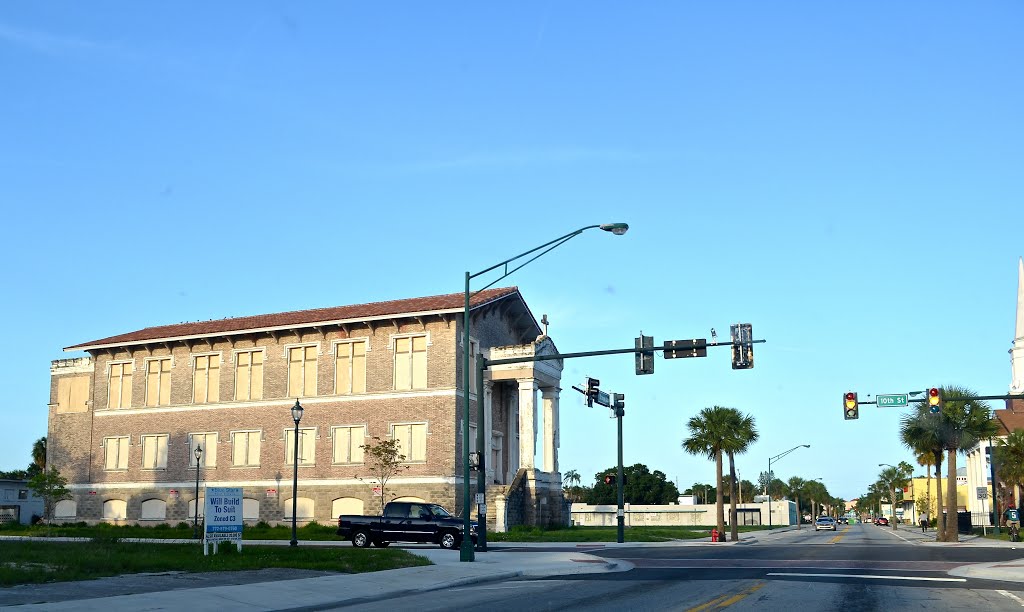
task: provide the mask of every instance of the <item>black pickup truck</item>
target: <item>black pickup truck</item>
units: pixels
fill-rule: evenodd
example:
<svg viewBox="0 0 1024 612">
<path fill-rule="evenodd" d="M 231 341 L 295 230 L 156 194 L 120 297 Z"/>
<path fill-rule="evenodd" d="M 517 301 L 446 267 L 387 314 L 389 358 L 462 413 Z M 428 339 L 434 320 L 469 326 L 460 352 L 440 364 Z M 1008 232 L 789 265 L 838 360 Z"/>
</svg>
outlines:
<svg viewBox="0 0 1024 612">
<path fill-rule="evenodd" d="M 387 502 L 383 516 L 377 517 L 357 515 L 339 515 L 337 534 L 347 540 L 351 540 L 355 547 L 365 548 L 370 546 L 385 547 L 392 542 L 435 543 L 446 549 L 454 549 L 459 548 L 463 539 L 464 524 L 463 519 L 455 517 L 440 505 L 422 502 Z M 474 521 L 471 525 L 471 535 L 474 545 L 477 539 L 477 525 Z"/>
</svg>

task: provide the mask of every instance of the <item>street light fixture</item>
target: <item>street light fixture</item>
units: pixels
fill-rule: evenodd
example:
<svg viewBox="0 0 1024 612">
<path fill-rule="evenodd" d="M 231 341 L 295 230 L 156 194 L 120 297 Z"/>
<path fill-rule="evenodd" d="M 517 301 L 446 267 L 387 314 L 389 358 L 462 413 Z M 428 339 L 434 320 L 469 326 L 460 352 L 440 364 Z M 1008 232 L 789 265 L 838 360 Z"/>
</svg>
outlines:
<svg viewBox="0 0 1024 612">
<path fill-rule="evenodd" d="M 470 562 L 475 560 L 474 548 L 471 536 L 471 507 L 470 484 L 471 477 L 469 424 L 471 412 L 469 399 L 470 395 L 470 360 L 469 356 L 470 340 L 470 283 L 472 279 L 504 266 L 504 272 L 501 276 L 476 292 L 483 291 L 562 244 L 587 230 L 597 228 L 619 236 L 625 234 L 629 227 L 627 223 L 608 223 L 585 226 L 539 246 L 475 273 L 465 272 L 464 315 L 464 334 L 462 350 L 463 360 L 463 384 L 464 418 L 463 437 L 464 497 L 463 501 L 464 517 L 464 536 L 460 550 L 460 562 Z M 484 445 L 484 412 L 483 397 L 477 397 L 478 411 L 477 436 L 478 450 L 482 453 Z M 486 551 L 486 515 L 478 510 L 478 545 L 481 551 Z M 481 461 L 478 467 L 477 492 L 483 494 L 486 490 L 486 474 L 485 461 L 481 453 Z M 534 253 L 538 254 L 509 270 L 509 264 Z"/>
<path fill-rule="evenodd" d="M 295 547 L 298 543 L 296 533 L 297 495 L 297 477 L 299 458 L 299 424 L 303 415 L 303 408 L 297 398 L 295 404 L 291 409 L 291 414 L 295 425 L 294 434 L 293 475 L 292 504 L 292 534 L 290 546 Z"/>
<path fill-rule="evenodd" d="M 200 461 L 203 451 L 201 446 L 197 445 L 194 451 L 194 455 L 196 460 L 196 477 L 195 500 L 195 509 L 193 531 L 193 539 L 198 539 L 198 522 L 199 500 Z"/>
<path fill-rule="evenodd" d="M 772 501 L 768 491 L 771 484 L 772 474 L 771 466 L 773 461 L 776 461 L 784 457 L 794 451 L 800 448 L 810 448 L 810 444 L 804 444 L 796 446 L 773 457 L 769 457 L 768 464 L 767 481 L 765 489 L 765 495 L 768 496 L 769 514 L 769 530 L 772 530 Z M 801 517 L 799 515 L 799 508 L 797 508 L 797 523 L 799 527 Z"/>
</svg>

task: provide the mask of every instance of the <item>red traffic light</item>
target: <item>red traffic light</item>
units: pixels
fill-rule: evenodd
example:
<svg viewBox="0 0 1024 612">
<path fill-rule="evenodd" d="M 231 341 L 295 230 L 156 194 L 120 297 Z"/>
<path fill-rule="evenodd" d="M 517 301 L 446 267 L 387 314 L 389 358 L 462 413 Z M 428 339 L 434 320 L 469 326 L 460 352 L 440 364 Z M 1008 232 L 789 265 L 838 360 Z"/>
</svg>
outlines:
<svg viewBox="0 0 1024 612">
<path fill-rule="evenodd" d="M 845 398 L 848 401 L 854 401 L 856 398 L 856 394 L 852 392 L 847 392 Z"/>
<path fill-rule="evenodd" d="M 607 485 L 611 485 L 615 484 L 616 478 L 614 475 L 610 474 L 606 474 L 606 475 L 604 479 L 604 483 Z"/>
</svg>

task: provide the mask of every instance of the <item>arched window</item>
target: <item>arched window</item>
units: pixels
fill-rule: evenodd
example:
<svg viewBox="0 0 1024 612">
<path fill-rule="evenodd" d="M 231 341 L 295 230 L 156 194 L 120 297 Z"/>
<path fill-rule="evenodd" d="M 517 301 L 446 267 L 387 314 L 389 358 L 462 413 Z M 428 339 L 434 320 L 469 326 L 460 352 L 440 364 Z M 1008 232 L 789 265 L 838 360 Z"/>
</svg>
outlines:
<svg viewBox="0 0 1024 612">
<path fill-rule="evenodd" d="M 296 519 L 306 520 L 314 518 L 314 501 L 310 498 L 298 497 L 296 505 Z M 290 498 L 285 501 L 285 519 L 292 519 L 292 499 Z"/>
<path fill-rule="evenodd" d="M 364 502 L 359 499 L 348 497 L 342 497 L 333 500 L 331 517 L 334 519 L 341 515 L 363 515 L 364 511 Z"/>
<path fill-rule="evenodd" d="M 105 520 L 122 520 L 126 519 L 126 510 L 127 504 L 125 500 L 115 499 L 105 500 L 103 504 L 102 517 Z"/>
<path fill-rule="evenodd" d="M 77 514 L 77 503 L 73 500 L 62 500 L 57 503 L 55 507 L 54 514 L 54 519 L 68 519 L 75 518 Z"/>
<path fill-rule="evenodd" d="M 166 520 L 166 502 L 161 499 L 149 499 L 142 502 L 140 520 Z"/>
<path fill-rule="evenodd" d="M 243 498 L 243 521 L 259 521 L 259 514 L 260 504 L 258 500 L 251 498 Z"/>
<path fill-rule="evenodd" d="M 191 520 L 196 516 L 195 512 L 196 506 L 194 500 L 188 502 L 188 509 L 187 518 Z M 199 508 L 198 517 L 203 518 L 204 517 L 205 503 L 205 497 L 199 497 Z"/>
<path fill-rule="evenodd" d="M 418 497 L 412 496 L 398 497 L 391 501 L 409 502 L 413 502 L 426 503 L 426 500 Z"/>
</svg>

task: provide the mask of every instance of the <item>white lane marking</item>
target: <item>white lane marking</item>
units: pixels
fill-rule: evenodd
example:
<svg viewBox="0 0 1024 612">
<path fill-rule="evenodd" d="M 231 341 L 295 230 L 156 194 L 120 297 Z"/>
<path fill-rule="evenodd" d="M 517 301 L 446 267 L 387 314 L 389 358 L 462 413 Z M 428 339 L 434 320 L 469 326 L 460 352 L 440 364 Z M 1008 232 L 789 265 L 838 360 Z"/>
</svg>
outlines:
<svg viewBox="0 0 1024 612">
<path fill-rule="evenodd" d="M 905 542 L 909 544 L 913 544 L 917 543 L 905 538 L 897 533 L 896 531 L 889 529 L 890 530 L 886 530 L 892 535 L 897 537 Z"/>
<path fill-rule="evenodd" d="M 896 576 L 874 575 L 848 574 L 832 573 L 768 573 L 767 576 L 786 576 L 809 577 L 836 577 L 859 578 L 894 580 L 921 581 L 946 582 L 966 582 L 966 579 L 960 578 L 912 577 L 914 576 Z"/>
<path fill-rule="evenodd" d="M 1017 602 L 1021 604 L 1022 607 L 1024 607 L 1024 600 L 1009 592 L 1004 590 L 997 590 L 996 592 L 1007 597 L 1012 599 Z"/>
</svg>

